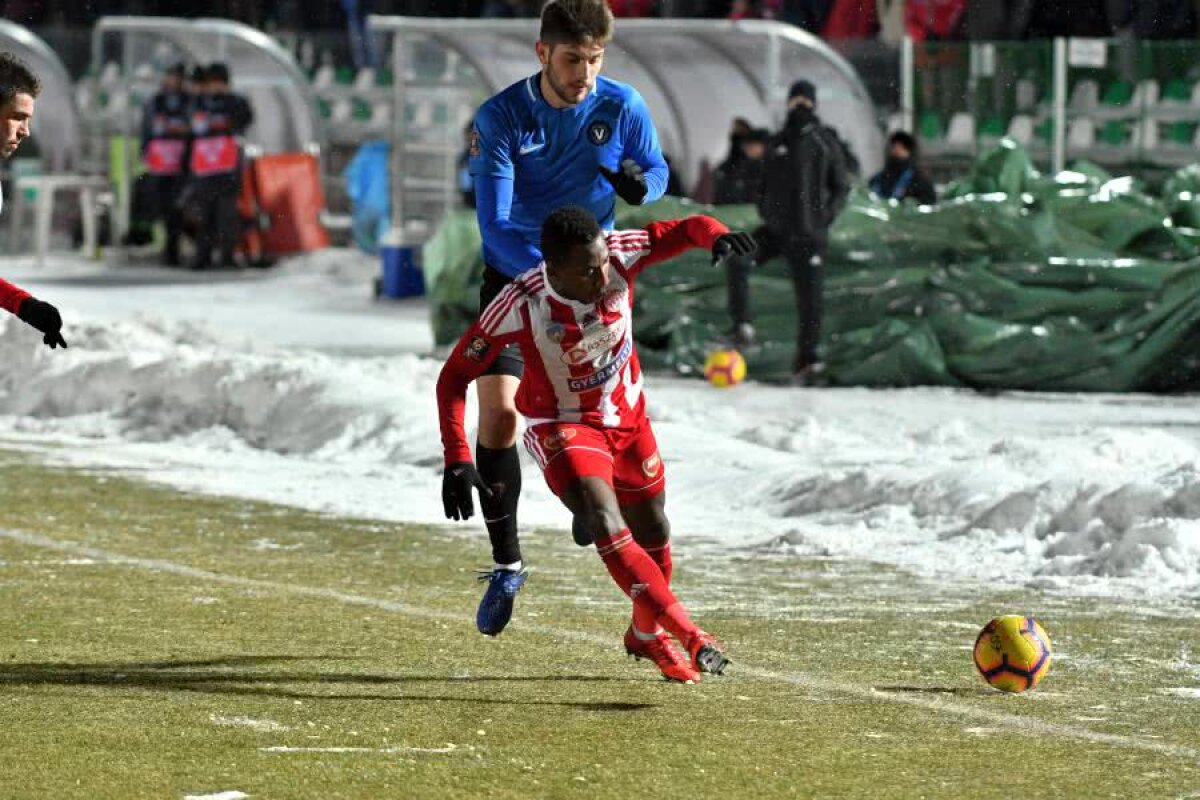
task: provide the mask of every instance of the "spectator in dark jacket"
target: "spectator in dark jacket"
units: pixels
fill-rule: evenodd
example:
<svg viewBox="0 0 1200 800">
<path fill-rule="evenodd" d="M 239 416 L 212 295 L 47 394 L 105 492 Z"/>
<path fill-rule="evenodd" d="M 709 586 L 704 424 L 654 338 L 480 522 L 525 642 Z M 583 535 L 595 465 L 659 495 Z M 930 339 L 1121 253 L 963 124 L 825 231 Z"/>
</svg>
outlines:
<svg viewBox="0 0 1200 800">
<path fill-rule="evenodd" d="M 968 0 L 965 15 L 965 35 L 968 40 L 978 41 L 1015 40 L 1024 38 L 1036 0 Z"/>
<path fill-rule="evenodd" d="M 740 138 L 737 144 L 740 157 L 728 159 L 719 166 L 714 177 L 714 191 L 713 202 L 718 205 L 756 203 L 763 176 L 764 157 L 771 134 L 765 129 L 755 129 Z"/>
<path fill-rule="evenodd" d="M 789 92 L 789 114 L 783 130 L 772 138 L 768 146 L 758 205 L 764 224 L 754 234 L 759 246 L 755 259 L 759 264 L 780 254 L 787 259 L 793 281 L 798 319 L 798 342 L 793 367 L 796 384 L 809 385 L 822 369 L 817 353 L 822 315 L 823 265 L 830 227 L 844 206 L 850 185 L 842 144 L 816 114 L 817 95 L 815 86 L 807 80 L 796 81 Z M 729 264 L 729 309 L 734 323 L 733 340 L 743 345 L 754 338 L 750 312 L 748 275 L 753 262 L 738 261 Z"/>
<path fill-rule="evenodd" d="M 1108 0 L 1109 20 L 1115 30 L 1128 30 L 1136 39 L 1186 39 L 1196 37 L 1196 20 L 1193 0 Z"/>
<path fill-rule="evenodd" d="M 925 205 L 936 203 L 936 192 L 932 183 L 920 170 L 916 162 L 917 150 L 917 143 L 914 137 L 906 131 L 896 131 L 889 138 L 884 168 L 869 180 L 870 191 L 882 198 L 901 201 L 910 199 Z"/>
</svg>

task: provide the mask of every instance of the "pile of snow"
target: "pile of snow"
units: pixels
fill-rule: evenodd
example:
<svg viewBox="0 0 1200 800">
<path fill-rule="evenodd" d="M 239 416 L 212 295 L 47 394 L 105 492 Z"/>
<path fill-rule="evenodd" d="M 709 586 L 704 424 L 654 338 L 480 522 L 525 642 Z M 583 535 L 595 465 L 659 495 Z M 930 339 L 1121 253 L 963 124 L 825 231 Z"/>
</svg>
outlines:
<svg viewBox="0 0 1200 800">
<path fill-rule="evenodd" d="M 669 476 L 669 510 L 679 539 L 754 552 L 787 551 L 888 562 L 929 575 L 1007 582 L 1039 581 L 1077 591 L 1195 594 L 1200 571 L 1200 418 L 1192 398 L 1007 394 L 993 397 L 943 389 L 894 391 L 781 389 L 749 385 L 722 392 L 697 382 L 651 376 L 647 393 Z M 419 307 L 384 308 L 371 302 L 363 263 L 336 254 L 250 277 L 183 286 L 168 282 L 114 288 L 102 281 L 75 281 L 60 267 L 60 283 L 38 292 L 63 304 L 71 347 L 67 352 L 42 349 L 35 334 L 13 319 L 0 322 L 0 425 L 28 446 L 54 445 L 53 456 L 73 464 L 116 466 L 185 488 L 276 501 L 324 511 L 391 520 L 439 522 L 441 462 L 433 387 L 441 362 L 426 355 L 432 345 Z M 565 527 L 568 518 L 527 460 L 521 523 Z M 483 540 L 474 556 L 487 558 Z"/>
</svg>

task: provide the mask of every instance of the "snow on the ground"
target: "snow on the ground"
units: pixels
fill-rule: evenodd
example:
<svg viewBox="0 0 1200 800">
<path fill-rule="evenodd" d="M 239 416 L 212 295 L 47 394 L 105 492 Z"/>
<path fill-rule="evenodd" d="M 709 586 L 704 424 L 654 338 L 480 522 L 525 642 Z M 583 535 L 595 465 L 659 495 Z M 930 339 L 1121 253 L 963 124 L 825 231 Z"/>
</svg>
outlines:
<svg viewBox="0 0 1200 800">
<path fill-rule="evenodd" d="M 892 391 L 791 389 L 750 385 L 722 392 L 699 382 L 651 375 L 647 394 L 669 477 L 669 511 L 677 538 L 754 552 L 787 551 L 886 562 L 929 575 L 1001 582 L 1039 582 L 1073 591 L 1196 595 L 1200 573 L 1200 419 L 1195 396 L 980 394 L 942 389 Z M 344 250 L 294 260 L 275 270 L 198 276 L 144 267 L 106 267 L 61 257 L 39 271 L 16 259 L 0 260 L 0 273 L 62 308 L 70 350 L 49 351 L 16 319 L 0 320 L 0 412 L 6 440 L 43 450 L 64 463 L 115 467 L 188 489 L 281 502 L 311 509 L 385 520 L 443 522 L 440 500 L 441 459 L 433 387 L 438 371 L 425 309 L 418 303 L 377 303 L 370 298 L 376 260 Z M 566 527 L 568 518 L 527 457 L 521 524 Z M 463 556 L 487 561 L 485 538 Z"/>
</svg>

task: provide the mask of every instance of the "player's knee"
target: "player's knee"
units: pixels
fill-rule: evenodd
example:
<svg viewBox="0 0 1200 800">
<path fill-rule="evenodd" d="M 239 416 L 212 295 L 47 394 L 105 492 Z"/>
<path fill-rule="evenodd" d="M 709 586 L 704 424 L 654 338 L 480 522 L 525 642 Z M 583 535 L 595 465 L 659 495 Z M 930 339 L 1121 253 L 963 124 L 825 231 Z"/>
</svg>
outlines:
<svg viewBox="0 0 1200 800">
<path fill-rule="evenodd" d="M 619 533 L 625 526 L 624 521 L 618 509 L 602 505 L 587 508 L 575 517 L 581 528 L 589 533 L 592 539 L 609 538 Z"/>
<path fill-rule="evenodd" d="M 500 449 L 512 446 L 515 442 L 518 428 L 518 414 L 514 408 L 502 407 L 480 408 L 479 437 L 484 446 L 495 449 Z"/>
<path fill-rule="evenodd" d="M 669 542 L 671 527 L 663 509 L 653 509 L 648 515 L 642 527 L 643 535 L 640 539 L 643 546 L 660 546 Z"/>
</svg>

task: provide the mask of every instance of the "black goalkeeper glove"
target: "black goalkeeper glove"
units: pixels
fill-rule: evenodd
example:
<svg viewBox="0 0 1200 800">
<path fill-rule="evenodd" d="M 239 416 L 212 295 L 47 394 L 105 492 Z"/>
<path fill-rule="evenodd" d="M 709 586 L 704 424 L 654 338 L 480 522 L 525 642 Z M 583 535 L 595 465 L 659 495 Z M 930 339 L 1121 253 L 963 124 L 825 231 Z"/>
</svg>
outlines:
<svg viewBox="0 0 1200 800">
<path fill-rule="evenodd" d="M 713 265 L 723 264 L 729 258 L 742 258 L 754 256 L 758 246 L 751 234 L 744 232 L 728 232 L 717 237 L 712 249 Z"/>
<path fill-rule="evenodd" d="M 603 165 L 599 165 L 599 171 L 609 182 L 618 196 L 630 205 L 640 205 L 646 197 L 648 191 L 642 167 L 632 159 L 626 159 L 621 162 L 619 171 L 613 171 Z"/>
<path fill-rule="evenodd" d="M 67 343 L 61 334 L 62 322 L 60 313 L 52 304 L 30 297 L 24 300 L 18 310 L 18 317 L 26 323 L 44 334 L 43 342 L 52 349 L 60 346 L 66 349 Z"/>
<path fill-rule="evenodd" d="M 474 514 L 474 506 L 472 489 L 477 489 L 482 497 L 490 499 L 493 493 L 485 483 L 473 464 L 469 462 L 464 462 L 446 466 L 443 477 L 442 497 L 446 519 L 467 520 Z"/>
</svg>

